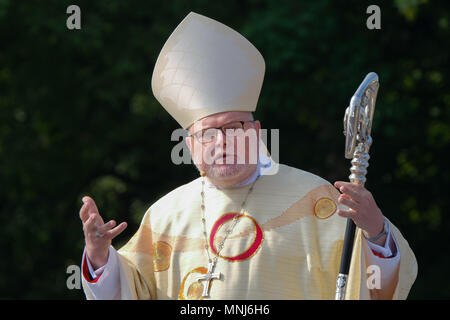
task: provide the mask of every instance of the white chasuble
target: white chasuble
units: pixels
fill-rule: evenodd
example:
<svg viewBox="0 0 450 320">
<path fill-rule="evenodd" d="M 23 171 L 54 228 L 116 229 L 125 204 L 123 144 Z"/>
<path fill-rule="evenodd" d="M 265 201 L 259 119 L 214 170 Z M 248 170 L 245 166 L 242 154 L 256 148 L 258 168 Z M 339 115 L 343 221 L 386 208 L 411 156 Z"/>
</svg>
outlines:
<svg viewBox="0 0 450 320">
<path fill-rule="evenodd" d="M 339 192 L 330 184 L 318 176 L 281 164 L 276 175 L 263 175 L 257 180 L 242 212 L 241 205 L 251 185 L 229 189 L 205 188 L 205 209 L 207 238 L 211 258 L 219 257 L 213 273 L 221 273 L 221 278 L 208 281 L 197 281 L 198 277 L 206 274 L 208 270 L 208 258 L 202 221 L 201 198 L 202 182 L 199 178 L 174 190 L 153 204 L 145 214 L 139 229 L 126 245 L 119 250 L 120 287 L 121 299 L 203 299 L 204 286 L 209 286 L 209 296 L 205 299 L 334 299 L 336 279 L 338 272 L 346 224 L 346 219 L 337 215 Z M 405 299 L 416 277 L 417 265 L 413 252 L 397 228 L 391 224 L 391 230 L 396 240 L 400 256 L 397 281 L 392 299 Z M 346 299 L 370 299 L 367 281 L 369 276 L 364 256 L 362 231 L 357 228 Z M 237 214 L 238 221 L 225 241 L 222 251 L 218 247 Z"/>
</svg>

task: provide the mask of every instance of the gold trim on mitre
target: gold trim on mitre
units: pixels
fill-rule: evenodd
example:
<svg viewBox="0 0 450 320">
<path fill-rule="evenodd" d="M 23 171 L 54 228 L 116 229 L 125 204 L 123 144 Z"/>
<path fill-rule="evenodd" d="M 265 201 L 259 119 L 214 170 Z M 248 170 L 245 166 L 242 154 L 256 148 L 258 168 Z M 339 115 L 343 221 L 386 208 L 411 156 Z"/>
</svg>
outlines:
<svg viewBox="0 0 450 320">
<path fill-rule="evenodd" d="M 151 85 L 154 96 L 173 118 L 185 129 L 196 121 L 213 114 L 230 111 L 255 111 L 263 81 L 265 69 L 265 62 L 260 52 L 243 36 L 229 27 L 212 19 L 191 11 L 176 28 L 165 43 L 157 59 L 153 73 Z"/>
</svg>

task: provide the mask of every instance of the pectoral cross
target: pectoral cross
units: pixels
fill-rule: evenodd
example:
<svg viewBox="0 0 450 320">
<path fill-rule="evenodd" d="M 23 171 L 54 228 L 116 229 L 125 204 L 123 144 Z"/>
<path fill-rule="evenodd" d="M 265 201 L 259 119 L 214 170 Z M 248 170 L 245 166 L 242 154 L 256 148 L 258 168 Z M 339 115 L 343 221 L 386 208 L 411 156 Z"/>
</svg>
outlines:
<svg viewBox="0 0 450 320">
<path fill-rule="evenodd" d="M 214 279 L 220 279 L 221 277 L 221 273 L 213 273 L 214 267 L 215 267 L 215 263 L 214 262 L 210 262 L 208 265 L 208 270 L 206 274 L 202 276 L 198 276 L 197 278 L 197 282 L 198 281 L 204 280 L 208 282 L 206 283 L 205 284 L 203 290 L 202 297 L 206 297 L 210 295 L 209 294 L 210 281 Z"/>
</svg>

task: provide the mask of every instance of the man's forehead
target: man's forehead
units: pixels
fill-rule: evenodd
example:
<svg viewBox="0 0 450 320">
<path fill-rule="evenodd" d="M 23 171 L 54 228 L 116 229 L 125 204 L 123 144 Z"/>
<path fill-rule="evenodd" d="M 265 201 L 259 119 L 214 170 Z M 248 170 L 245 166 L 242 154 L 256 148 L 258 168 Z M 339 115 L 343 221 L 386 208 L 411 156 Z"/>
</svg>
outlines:
<svg viewBox="0 0 450 320">
<path fill-rule="evenodd" d="M 219 126 L 230 122 L 231 121 L 242 121 L 251 120 L 252 118 L 251 112 L 231 111 L 229 112 L 225 112 L 216 114 L 209 116 L 197 121 L 193 125 L 193 127 L 206 127 Z"/>
</svg>

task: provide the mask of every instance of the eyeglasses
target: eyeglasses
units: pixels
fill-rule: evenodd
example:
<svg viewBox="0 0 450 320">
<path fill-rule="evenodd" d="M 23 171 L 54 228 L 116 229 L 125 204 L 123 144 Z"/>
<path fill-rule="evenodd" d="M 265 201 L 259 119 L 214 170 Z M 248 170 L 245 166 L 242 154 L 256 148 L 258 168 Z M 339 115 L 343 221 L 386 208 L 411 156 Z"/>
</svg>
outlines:
<svg viewBox="0 0 450 320">
<path fill-rule="evenodd" d="M 220 131 L 226 136 L 231 137 L 237 137 L 243 134 L 245 130 L 249 129 L 250 127 L 248 124 L 252 123 L 256 120 L 251 120 L 247 121 L 234 121 L 226 124 L 218 128 L 211 127 L 200 130 L 189 136 L 194 136 L 197 141 L 203 144 L 209 143 L 215 141 Z"/>
</svg>

